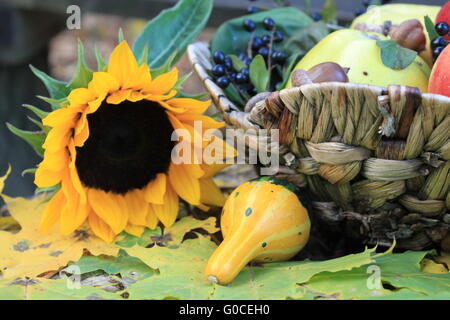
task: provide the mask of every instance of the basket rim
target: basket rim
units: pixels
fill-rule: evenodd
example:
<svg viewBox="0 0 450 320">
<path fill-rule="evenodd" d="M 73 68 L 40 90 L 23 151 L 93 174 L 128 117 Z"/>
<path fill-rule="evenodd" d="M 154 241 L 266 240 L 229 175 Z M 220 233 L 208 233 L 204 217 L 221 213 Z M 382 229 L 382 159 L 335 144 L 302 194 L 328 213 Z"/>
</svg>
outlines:
<svg viewBox="0 0 450 320">
<path fill-rule="evenodd" d="M 225 113 L 236 112 L 248 113 L 241 109 L 227 97 L 223 89 L 222 89 L 216 85 L 206 71 L 209 66 L 212 67 L 210 59 L 209 43 L 204 41 L 198 41 L 189 45 L 187 49 L 189 61 L 193 67 L 195 72 L 210 94 L 214 102 L 221 112 Z M 349 82 L 345 83 L 341 82 L 326 82 L 322 83 L 317 83 L 307 84 L 295 88 L 327 88 L 332 86 L 334 87 L 355 88 L 365 90 L 385 91 L 388 88 L 369 84 L 353 83 Z M 450 97 L 438 94 L 420 92 L 422 99 L 428 99 L 437 100 L 450 105 Z M 283 92 L 293 88 L 283 88 L 277 92 Z"/>
</svg>

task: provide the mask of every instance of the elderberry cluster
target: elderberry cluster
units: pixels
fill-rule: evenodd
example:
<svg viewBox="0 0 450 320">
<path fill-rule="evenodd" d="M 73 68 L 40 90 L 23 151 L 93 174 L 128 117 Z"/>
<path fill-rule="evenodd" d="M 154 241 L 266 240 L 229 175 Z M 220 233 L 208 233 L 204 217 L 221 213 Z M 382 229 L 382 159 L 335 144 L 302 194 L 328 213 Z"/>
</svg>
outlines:
<svg viewBox="0 0 450 320">
<path fill-rule="evenodd" d="M 444 22 L 440 22 L 435 25 L 435 29 L 439 36 L 433 40 L 432 39 L 431 45 L 433 58 L 437 60 L 438 57 L 444 49 L 450 42 L 450 41 L 446 40 L 444 36 L 450 36 L 450 27 L 448 23 Z"/>
<path fill-rule="evenodd" d="M 226 56 L 223 52 L 219 51 L 215 51 L 213 55 L 213 60 L 215 64 L 212 69 L 212 73 L 215 78 L 216 84 L 223 89 L 226 89 L 230 84 L 236 87 L 240 94 L 244 97 L 252 96 L 256 94 L 256 90 L 250 81 L 249 75 L 249 71 L 248 67 L 243 68 L 239 71 L 234 68 L 232 61 L 230 56 Z"/>
<path fill-rule="evenodd" d="M 274 50 L 273 44 L 282 42 L 284 38 L 283 32 L 276 30 L 276 22 L 270 17 L 263 18 L 262 24 L 265 30 L 271 32 L 260 36 L 252 35 L 252 36 L 248 45 L 249 50 L 245 53 L 241 53 L 240 57 L 245 63 L 249 65 L 254 57 L 259 54 L 268 62 L 273 66 L 277 64 L 282 65 L 286 62 L 287 56 L 285 52 Z M 243 20 L 243 26 L 246 31 L 253 33 L 256 29 L 256 23 L 250 19 Z"/>
<path fill-rule="evenodd" d="M 271 17 L 265 17 L 262 22 L 262 26 L 268 33 L 260 36 L 254 35 L 257 28 L 256 22 L 251 19 L 245 19 L 243 22 L 243 28 L 251 34 L 250 40 L 247 44 L 246 51 L 239 53 L 238 57 L 243 63 L 245 67 L 238 70 L 233 64 L 231 57 L 226 55 L 220 51 L 213 52 L 213 59 L 214 65 L 211 71 L 216 84 L 221 88 L 225 89 L 230 85 L 234 86 L 241 96 L 246 100 L 257 94 L 256 90 L 250 79 L 250 73 L 249 68 L 253 60 L 257 55 L 261 55 L 265 60 L 267 67 L 270 73 L 278 66 L 282 67 L 287 62 L 287 54 L 282 51 L 275 50 L 274 45 L 282 42 L 284 38 L 284 34 L 280 31 L 276 29 L 276 23 Z"/>
</svg>

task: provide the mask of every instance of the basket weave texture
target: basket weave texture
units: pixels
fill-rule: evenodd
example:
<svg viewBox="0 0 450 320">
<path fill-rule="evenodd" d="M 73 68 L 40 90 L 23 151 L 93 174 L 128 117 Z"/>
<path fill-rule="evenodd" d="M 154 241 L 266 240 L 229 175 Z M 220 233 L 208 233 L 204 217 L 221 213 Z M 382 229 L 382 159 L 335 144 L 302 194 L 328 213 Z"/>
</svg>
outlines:
<svg viewBox="0 0 450 320">
<path fill-rule="evenodd" d="M 378 243 L 388 245 L 396 238 L 398 247 L 416 250 L 427 249 L 450 235 L 450 98 L 439 95 L 421 94 L 418 89 L 399 85 L 392 85 L 386 88 L 369 85 L 337 82 L 309 84 L 272 93 L 241 111 L 225 95 L 205 71 L 212 68 L 208 44 L 199 42 L 191 45 L 187 50 L 194 69 L 228 124 L 234 128 L 253 129 L 279 129 L 279 145 L 268 143 L 265 148 L 279 154 L 283 167 L 279 175 L 302 187 L 311 195 L 314 215 L 333 231 L 340 232 L 347 237 L 359 239 L 367 244 Z"/>
</svg>

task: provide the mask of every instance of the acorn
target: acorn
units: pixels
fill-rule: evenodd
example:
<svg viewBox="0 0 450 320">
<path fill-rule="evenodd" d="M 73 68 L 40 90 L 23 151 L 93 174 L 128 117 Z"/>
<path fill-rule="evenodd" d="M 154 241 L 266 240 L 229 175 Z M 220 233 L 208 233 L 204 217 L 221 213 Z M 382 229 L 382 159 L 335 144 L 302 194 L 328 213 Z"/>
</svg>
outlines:
<svg viewBox="0 0 450 320">
<path fill-rule="evenodd" d="M 426 49 L 426 37 L 424 33 L 423 27 L 419 20 L 415 19 L 411 19 L 403 22 L 399 25 L 393 25 L 390 31 L 389 35 L 391 39 L 396 41 L 400 46 L 413 50 L 419 53 Z"/>
</svg>

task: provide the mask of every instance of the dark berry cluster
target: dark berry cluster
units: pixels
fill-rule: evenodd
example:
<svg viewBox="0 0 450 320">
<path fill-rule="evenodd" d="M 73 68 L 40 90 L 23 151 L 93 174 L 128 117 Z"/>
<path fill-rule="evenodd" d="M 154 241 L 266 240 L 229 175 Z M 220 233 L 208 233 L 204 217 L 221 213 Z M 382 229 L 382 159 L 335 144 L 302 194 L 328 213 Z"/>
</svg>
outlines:
<svg viewBox="0 0 450 320">
<path fill-rule="evenodd" d="M 247 97 L 256 94 L 256 90 L 251 84 L 249 78 L 249 71 L 248 67 L 243 68 L 239 71 L 234 68 L 231 57 L 226 55 L 220 51 L 215 51 L 213 55 L 213 60 L 215 64 L 211 71 L 217 85 L 223 89 L 226 89 L 230 84 L 234 86 L 238 89 L 240 93 L 243 97 Z"/>
<path fill-rule="evenodd" d="M 262 26 L 267 33 L 260 35 L 262 36 L 254 35 L 257 28 L 257 23 L 250 19 L 243 20 L 243 28 L 252 34 L 249 42 L 247 46 L 247 52 L 240 53 L 239 58 L 248 66 L 257 55 L 261 55 L 265 60 L 269 71 L 271 72 L 278 66 L 282 67 L 285 63 L 287 59 L 287 53 L 275 49 L 275 45 L 284 41 L 284 35 L 280 30 L 276 30 L 276 22 L 270 17 L 265 17 L 262 21 Z"/>
<path fill-rule="evenodd" d="M 211 71 L 215 79 L 217 85 L 224 89 L 228 87 L 230 84 L 234 86 L 240 94 L 243 99 L 247 100 L 257 92 L 254 86 L 251 82 L 250 77 L 249 67 L 253 60 L 257 55 L 261 55 L 265 60 L 269 72 L 273 72 L 277 66 L 281 67 L 287 62 L 287 55 L 284 51 L 275 50 L 275 45 L 281 43 L 284 39 L 284 35 L 281 31 L 277 30 L 275 21 L 269 17 L 265 17 L 262 22 L 263 28 L 268 32 L 260 36 L 256 36 L 257 23 L 251 19 L 245 19 L 243 22 L 243 28 L 251 34 L 250 40 L 247 44 L 247 48 L 246 52 L 241 52 L 238 57 L 243 63 L 246 66 L 238 71 L 232 63 L 231 58 L 220 51 L 213 52 L 213 60 L 215 64 Z"/>
<path fill-rule="evenodd" d="M 437 38 L 433 39 L 431 43 L 432 53 L 434 59 L 437 59 L 440 54 L 444 49 L 450 42 L 450 41 L 446 40 L 445 36 L 449 35 L 450 37 L 450 27 L 448 23 L 444 22 L 440 22 L 435 25 L 435 29 L 439 36 Z"/>
</svg>

